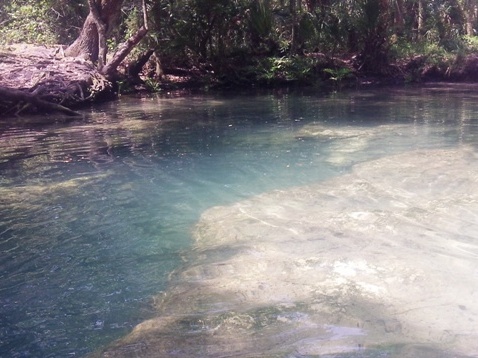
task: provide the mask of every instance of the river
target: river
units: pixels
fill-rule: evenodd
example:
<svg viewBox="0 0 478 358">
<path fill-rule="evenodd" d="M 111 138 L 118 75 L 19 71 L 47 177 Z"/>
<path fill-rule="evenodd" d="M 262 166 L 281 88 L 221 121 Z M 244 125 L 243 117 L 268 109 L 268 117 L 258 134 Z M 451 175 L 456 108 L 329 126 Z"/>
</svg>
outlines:
<svg viewBox="0 0 478 358">
<path fill-rule="evenodd" d="M 280 90 L 269 93 L 160 94 L 141 98 L 129 97 L 81 111 L 81 118 L 73 120 L 54 115 L 31 118 L 2 118 L 0 122 L 0 357 L 78 357 L 86 355 L 164 357 L 174 356 L 387 357 L 477 357 L 478 278 L 478 86 L 445 84 L 405 88 L 384 88 L 330 93 Z"/>
</svg>

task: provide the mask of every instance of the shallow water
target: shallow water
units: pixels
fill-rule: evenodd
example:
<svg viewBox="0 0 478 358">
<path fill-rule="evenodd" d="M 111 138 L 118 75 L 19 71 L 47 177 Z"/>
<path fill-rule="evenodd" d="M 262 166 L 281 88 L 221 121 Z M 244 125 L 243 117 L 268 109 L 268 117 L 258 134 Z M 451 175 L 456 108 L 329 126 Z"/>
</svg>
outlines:
<svg viewBox="0 0 478 358">
<path fill-rule="evenodd" d="M 362 313 L 339 314 L 331 309 L 344 310 L 359 302 L 337 291 L 326 295 L 324 285 L 290 294 L 287 282 L 305 280 L 313 274 L 320 283 L 329 271 L 347 277 L 379 270 L 381 264 L 371 267 L 372 253 L 352 245 L 326 259 L 313 250 L 331 251 L 311 240 L 306 244 L 270 246 L 277 226 L 285 227 L 288 235 L 306 237 L 300 230 L 318 230 L 305 219 L 308 205 L 299 199 L 314 197 L 306 187 L 322 193 L 323 204 L 343 226 L 342 235 L 358 231 L 347 225 L 361 220 L 369 225 L 378 221 L 370 216 L 371 208 L 385 212 L 393 190 L 399 188 L 417 157 L 428 155 L 419 168 L 435 162 L 437 150 L 444 150 L 455 162 L 470 169 L 465 176 L 461 167 L 453 167 L 464 183 L 473 183 L 478 129 L 478 94 L 473 87 L 443 87 L 386 89 L 325 95 L 314 93 L 285 93 L 172 97 L 126 98 L 83 113 L 83 119 L 67 123 L 63 117 L 36 119 L 34 124 L 12 120 L 0 122 L 0 260 L 2 280 L 0 284 L 0 356 L 60 357 L 85 355 L 129 333 L 140 322 L 151 319 L 137 327 L 138 336 L 119 342 L 109 350 L 116 356 L 133 352 L 143 356 L 202 355 L 221 356 L 231 353 L 248 357 L 267 354 L 305 356 L 317 354 L 354 354 L 357 347 L 384 345 L 382 349 L 371 351 L 370 356 L 390 356 L 390 352 L 411 352 L 409 356 L 447 356 L 447 350 L 464 355 L 474 352 L 463 348 L 474 335 L 464 323 L 445 330 L 454 339 L 437 338 L 437 332 L 413 341 L 409 339 L 410 320 L 377 313 L 369 331 Z M 445 251 L 449 244 L 465 253 L 452 263 L 469 275 L 456 280 L 473 291 L 456 293 L 462 300 L 449 298 L 455 308 L 449 315 L 465 314 L 464 319 L 476 319 L 472 302 L 478 277 L 469 262 L 476 262 L 475 196 L 464 197 L 468 187 L 453 186 L 446 175 L 429 194 L 427 184 L 441 171 L 448 172 L 444 163 L 428 173 L 423 188 L 410 178 L 411 187 L 402 188 L 400 200 L 422 193 L 433 196 L 440 192 L 459 203 L 452 212 L 431 212 L 444 223 L 420 233 L 429 240 L 438 240 Z M 347 192 L 344 188 L 370 162 L 391 169 L 378 176 L 391 182 L 371 203 L 355 195 L 359 187 Z M 416 242 L 414 226 L 393 216 L 379 219 L 400 226 L 411 237 L 405 246 L 411 247 L 417 266 L 429 264 L 419 256 L 431 248 Z M 410 265 L 407 278 L 382 271 L 377 282 L 359 281 L 377 286 L 380 281 L 399 288 L 426 268 Z M 398 246 L 403 236 L 399 227 L 393 235 L 366 225 L 366 238 Z M 265 225 L 256 244 L 242 241 L 240 234 L 227 238 L 239 229 L 248 231 L 258 222 Z M 374 312 L 400 308 L 398 293 L 391 303 L 384 299 L 367 301 L 367 310 Z M 270 259 L 281 263 L 282 251 L 294 258 L 290 267 L 281 269 L 285 276 L 274 277 Z M 235 289 L 220 293 L 209 291 L 211 280 Z M 161 345 L 148 338 L 148 323 L 151 331 L 171 343 Z M 376 328 L 381 325 L 394 337 L 387 341 Z M 321 240 L 340 247 L 335 234 Z M 427 289 L 416 289 L 415 297 L 428 298 Z M 260 280 L 260 294 L 246 284 Z M 324 224 L 327 218 L 316 216 L 321 228 L 331 230 Z M 249 278 L 240 275 L 239 266 L 246 266 Z M 368 210 L 348 210 L 355 205 L 364 205 Z M 149 345 L 134 349 L 136 339 Z M 455 220 L 468 214 L 467 225 Z M 214 327 L 217 333 L 215 339 L 209 339 Z M 341 322 L 323 317 L 343 317 Z M 356 260 L 351 260 L 348 253 L 355 252 Z M 214 236 L 207 231 L 228 233 Z M 271 216 L 283 223 L 269 222 Z M 426 167 L 414 176 L 426 174 Z M 157 324 L 157 315 L 166 327 Z M 435 255 L 447 256 L 437 249 Z M 403 312 L 411 308 L 403 303 Z"/>
</svg>

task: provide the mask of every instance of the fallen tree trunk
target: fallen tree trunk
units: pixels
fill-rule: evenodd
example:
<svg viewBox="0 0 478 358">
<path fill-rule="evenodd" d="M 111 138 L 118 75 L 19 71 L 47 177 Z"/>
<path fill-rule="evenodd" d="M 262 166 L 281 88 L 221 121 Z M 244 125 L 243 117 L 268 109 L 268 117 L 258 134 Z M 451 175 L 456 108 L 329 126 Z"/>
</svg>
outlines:
<svg viewBox="0 0 478 358">
<path fill-rule="evenodd" d="M 62 47 L 50 47 L 27 45 L 13 45 L 8 48 L 0 50 L 0 116 L 5 115 L 45 112 L 61 112 L 70 115 L 74 113 L 72 109 L 80 106 L 86 103 L 114 97 L 113 85 L 100 73 L 92 63 L 78 58 L 68 58 L 63 56 Z"/>
<path fill-rule="evenodd" d="M 118 49 L 113 56 L 112 60 L 107 63 L 101 70 L 101 73 L 107 77 L 107 78 L 111 78 L 115 75 L 117 68 L 126 57 L 131 51 L 144 37 L 149 30 L 143 26 L 125 42 L 120 45 Z"/>
<path fill-rule="evenodd" d="M 58 111 L 72 116 L 79 115 L 78 113 L 60 104 L 55 103 L 44 100 L 39 96 L 34 93 L 31 93 L 15 89 L 3 87 L 0 86 L 0 95 L 3 103 L 8 103 L 8 102 L 12 105 L 12 109 L 16 107 L 19 109 L 14 113 L 16 115 L 23 111 L 31 106 L 33 107 L 33 110 L 37 109 L 55 112 Z"/>
<path fill-rule="evenodd" d="M 142 0 L 143 24 L 134 34 L 127 39 L 124 43 L 120 44 L 113 57 L 105 66 L 101 66 L 100 69 L 101 73 L 108 78 L 113 78 L 117 70 L 117 68 L 128 55 L 137 44 L 144 38 L 149 30 L 148 24 L 147 9 L 145 0 Z"/>
</svg>

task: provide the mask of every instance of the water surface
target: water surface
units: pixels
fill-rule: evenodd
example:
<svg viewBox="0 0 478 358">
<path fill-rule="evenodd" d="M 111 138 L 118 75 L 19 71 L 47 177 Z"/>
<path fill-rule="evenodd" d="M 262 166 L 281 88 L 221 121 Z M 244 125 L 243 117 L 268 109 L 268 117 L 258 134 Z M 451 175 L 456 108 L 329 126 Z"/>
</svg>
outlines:
<svg viewBox="0 0 478 358">
<path fill-rule="evenodd" d="M 168 330 L 159 330 L 166 336 L 172 332 L 185 339 L 200 332 L 207 335 L 211 332 L 198 326 L 232 327 L 253 335 L 262 327 L 272 347 L 282 340 L 284 347 L 273 354 L 315 355 L 313 348 L 300 350 L 296 347 L 315 347 L 318 338 L 310 333 L 311 329 L 324 330 L 322 341 L 333 342 L 336 336 L 359 337 L 367 334 L 362 325 L 338 324 L 318 327 L 306 309 L 317 296 L 304 295 L 299 303 L 280 295 L 281 279 L 272 280 L 278 293 L 247 300 L 247 307 L 213 297 L 201 307 L 181 303 L 161 305 L 162 297 L 176 297 L 175 292 L 202 287 L 209 277 L 195 270 L 242 257 L 238 264 L 274 258 L 265 245 L 251 250 L 248 244 L 217 241 L 198 246 L 198 220 L 202 226 L 211 213 L 227 213 L 222 230 L 234 232 L 235 208 L 243 211 L 249 200 L 262 193 L 284 192 L 268 204 L 260 201 L 253 205 L 270 215 L 298 220 L 305 215 L 303 206 L 278 205 L 298 193 L 286 190 L 323 183 L 329 197 L 356 167 L 398 154 L 397 160 L 410 160 L 409 153 L 430 153 L 466 151 L 471 159 L 476 151 L 478 128 L 478 94 L 473 87 L 386 89 L 334 94 L 302 93 L 195 95 L 184 97 L 162 96 L 139 99 L 126 98 L 83 113 L 83 118 L 68 123 L 63 117 L 38 118 L 34 123 L 11 119 L 0 122 L 0 260 L 2 280 L 0 286 L 0 356 L 53 357 L 82 356 L 127 334 L 138 324 L 159 315 L 175 322 Z M 332 267 L 346 275 L 369 266 L 358 260 L 353 264 L 336 259 Z M 466 252 L 475 252 L 477 232 L 472 224 L 468 229 Z M 213 340 L 215 349 L 204 351 L 206 355 L 224 356 L 221 344 Z M 409 347 L 409 341 L 385 341 L 377 339 L 375 343 Z M 356 198 L 351 196 L 337 212 L 345 214 Z M 392 320 L 383 323 L 391 333 L 398 331 L 398 323 Z M 447 347 L 430 345 L 423 349 L 446 354 Z M 286 332 L 275 324 L 282 321 L 297 324 Z M 463 189 L 445 192 L 463 201 Z M 318 270 L 317 263 L 304 262 L 303 270 Z M 238 341 L 236 354 L 252 355 Z M 477 286 L 477 273 L 468 279 L 470 287 Z M 393 180 L 399 183 L 407 173 L 397 172 Z M 291 234 L 302 227 L 285 224 Z M 189 315 L 178 327 L 175 317 Z M 174 353 L 169 346 L 162 351 L 163 357 Z M 456 240 L 456 234 L 445 233 L 445 239 Z M 456 308 L 462 306 L 473 312 L 470 306 L 457 301 Z M 211 228 L 218 223 L 217 217 L 212 215 Z M 257 353 L 271 348 L 257 345 Z M 188 352 L 178 342 L 177 352 Z M 344 298 L 330 294 L 336 303 Z M 382 308 L 383 302 L 376 302 L 376 311 Z M 297 250 L 295 260 L 305 255 Z M 461 261 L 467 267 L 470 256 Z"/>
</svg>

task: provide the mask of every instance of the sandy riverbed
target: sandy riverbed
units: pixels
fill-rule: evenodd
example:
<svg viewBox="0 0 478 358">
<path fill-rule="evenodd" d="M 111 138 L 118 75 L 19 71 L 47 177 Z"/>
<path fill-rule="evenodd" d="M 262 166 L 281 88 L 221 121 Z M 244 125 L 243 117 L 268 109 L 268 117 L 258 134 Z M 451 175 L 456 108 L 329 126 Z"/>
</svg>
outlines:
<svg viewBox="0 0 478 358">
<path fill-rule="evenodd" d="M 478 357 L 478 240 L 478 158 L 472 148 L 414 151 L 357 164 L 350 173 L 319 184 L 266 193 L 225 207 L 216 207 L 204 212 L 195 230 L 196 245 L 184 268 L 173 278 L 171 288 L 164 296 L 157 298 L 158 317 L 140 324 L 131 334 L 102 352 L 101 356 L 182 357 L 307 357 L 311 356 L 346 357 Z"/>
</svg>

